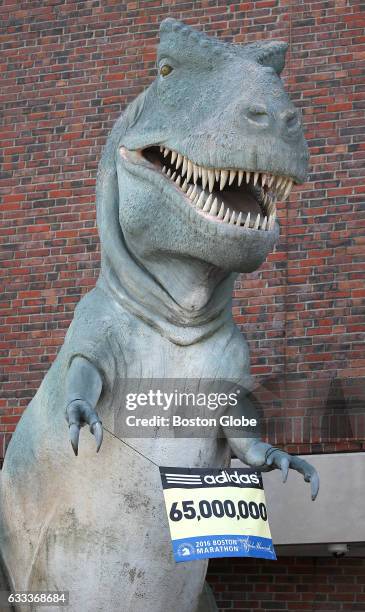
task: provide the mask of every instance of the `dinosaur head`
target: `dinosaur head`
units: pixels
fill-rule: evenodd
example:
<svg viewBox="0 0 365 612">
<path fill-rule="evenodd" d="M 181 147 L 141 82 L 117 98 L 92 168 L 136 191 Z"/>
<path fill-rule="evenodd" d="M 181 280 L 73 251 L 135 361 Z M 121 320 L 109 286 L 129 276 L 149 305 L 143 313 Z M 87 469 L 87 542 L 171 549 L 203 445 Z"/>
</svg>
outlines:
<svg viewBox="0 0 365 612">
<path fill-rule="evenodd" d="M 158 50 L 158 74 L 152 84 L 127 110 L 125 125 L 115 147 L 118 173 L 120 222 L 127 242 L 141 257 L 168 256 L 197 259 L 227 271 L 249 272 L 260 266 L 278 239 L 279 227 L 276 218 L 276 202 L 287 198 L 293 186 L 306 179 L 308 154 L 299 115 L 285 92 L 279 75 L 284 66 L 287 45 L 282 42 L 260 42 L 243 46 L 228 44 L 207 36 L 173 19 L 166 19 L 160 26 L 161 38 Z"/>
</svg>

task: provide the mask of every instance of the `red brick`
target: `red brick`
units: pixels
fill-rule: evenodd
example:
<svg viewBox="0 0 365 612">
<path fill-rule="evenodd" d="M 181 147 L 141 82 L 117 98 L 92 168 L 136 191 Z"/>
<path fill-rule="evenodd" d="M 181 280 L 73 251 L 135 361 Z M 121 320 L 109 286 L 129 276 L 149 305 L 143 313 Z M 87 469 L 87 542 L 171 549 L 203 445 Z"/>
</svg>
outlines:
<svg viewBox="0 0 365 612">
<path fill-rule="evenodd" d="M 278 419 L 274 433 L 294 452 L 328 452 L 365 449 L 365 440 L 343 439 L 319 442 L 314 446 L 301 438 L 305 417 L 312 404 L 305 390 L 322 381 L 324 388 L 335 375 L 355 387 L 356 377 L 365 376 L 363 314 L 365 277 L 364 248 L 365 136 L 362 67 L 365 52 L 364 13 L 360 3 L 346 0 L 306 2 L 287 0 L 254 0 L 250 2 L 221 2 L 178 0 L 172 3 L 128 2 L 121 14 L 116 0 L 77 4 L 77 43 L 73 2 L 63 4 L 61 12 L 56 2 L 30 3 L 8 0 L 0 8 L 3 33 L 0 45 L 4 118 L 0 142 L 4 158 L 0 212 L 2 240 L 0 246 L 2 289 L 0 332 L 7 395 L 0 408 L 0 457 L 4 452 L 16 420 L 35 391 L 61 345 L 79 297 L 94 286 L 98 275 L 100 250 L 95 223 L 95 184 L 97 163 L 109 129 L 130 100 L 153 78 L 158 23 L 169 14 L 236 42 L 247 42 L 269 37 L 292 42 L 284 77 L 289 92 L 302 110 L 311 156 L 310 181 L 294 189 L 288 204 L 278 206 L 282 239 L 259 271 L 237 279 L 233 313 L 250 346 L 253 372 L 257 380 L 293 377 L 296 385 L 290 432 L 280 424 L 280 407 L 267 409 Z M 331 599 L 331 590 L 320 583 L 314 610 L 363 610 L 365 604 L 354 591 L 352 602 Z M 280 585 L 269 564 L 265 573 L 251 560 L 247 564 L 238 560 L 230 574 L 233 581 L 256 570 L 256 585 Z M 257 600 L 235 600 L 236 609 L 270 609 L 266 603 L 285 604 L 285 600 Z M 286 610 L 312 609 L 306 594 L 297 590 L 299 600 L 287 602 Z M 283 560 L 283 586 L 293 585 L 289 578 L 300 564 Z M 328 578 L 336 567 L 350 577 L 349 563 L 337 566 L 331 560 L 322 563 Z M 228 584 L 221 583 L 221 603 L 234 610 Z M 308 588 L 314 572 L 311 559 L 304 562 L 309 571 Z M 363 562 L 357 559 L 356 571 L 359 577 Z"/>
</svg>

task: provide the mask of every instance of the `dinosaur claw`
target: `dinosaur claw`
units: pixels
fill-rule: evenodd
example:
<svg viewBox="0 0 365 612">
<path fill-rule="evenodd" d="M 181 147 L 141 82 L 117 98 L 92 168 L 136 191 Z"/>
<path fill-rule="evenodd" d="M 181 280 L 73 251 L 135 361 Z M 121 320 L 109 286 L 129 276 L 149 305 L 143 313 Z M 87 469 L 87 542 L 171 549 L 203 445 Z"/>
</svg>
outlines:
<svg viewBox="0 0 365 612">
<path fill-rule="evenodd" d="M 313 502 L 316 498 L 319 490 L 319 477 L 317 473 L 315 472 L 312 476 L 310 480 L 311 488 L 311 498 Z"/>
<path fill-rule="evenodd" d="M 71 424 L 69 428 L 69 435 L 72 447 L 76 457 L 78 454 L 78 450 L 79 434 L 80 432 L 79 427 L 75 424 Z"/>
<path fill-rule="evenodd" d="M 282 477 L 283 483 L 286 483 L 288 477 L 289 467 L 289 461 L 287 458 L 283 458 L 281 462 L 280 469 L 281 467 Z"/>
<path fill-rule="evenodd" d="M 98 421 L 91 426 L 91 431 L 95 437 L 96 441 L 97 449 L 96 447 L 96 452 L 99 452 L 103 439 L 103 433 L 102 422 Z"/>
</svg>

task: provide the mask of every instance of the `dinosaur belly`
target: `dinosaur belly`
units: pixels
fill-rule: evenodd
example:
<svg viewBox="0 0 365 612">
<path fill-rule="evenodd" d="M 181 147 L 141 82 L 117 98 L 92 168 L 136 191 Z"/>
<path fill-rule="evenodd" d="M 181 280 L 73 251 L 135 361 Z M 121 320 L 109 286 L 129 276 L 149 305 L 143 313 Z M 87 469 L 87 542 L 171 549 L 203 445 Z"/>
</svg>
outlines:
<svg viewBox="0 0 365 612">
<path fill-rule="evenodd" d="M 232 360 L 231 352 L 238 353 L 231 329 L 223 329 L 221 335 L 206 340 L 202 356 L 201 348 L 176 346 L 146 326 L 123 313 L 122 321 L 108 320 L 108 333 L 114 340 L 114 355 L 100 345 L 106 336 L 102 330 L 100 338 L 83 334 L 82 340 L 91 360 L 99 356 L 88 344 L 90 337 L 100 352 L 101 368 L 108 369 L 105 376 L 111 378 L 111 357 L 119 365 L 113 372 L 113 384 L 97 406 L 106 429 L 100 454 L 95 454 L 95 442 L 86 427 L 81 433 L 79 457 L 75 458 L 70 445 L 64 415 L 64 383 L 71 352 L 80 349 L 80 339 L 71 328 L 64 346 L 33 400 L 23 415 L 9 446 L 2 475 L 1 518 L 1 547 L 3 557 L 16 590 L 70 590 L 70 611 L 97 612 L 103 610 L 131 612 L 175 610 L 179 612 L 195 612 L 206 574 L 206 561 L 176 564 L 173 558 L 158 466 L 225 466 L 229 460 L 229 449 L 225 440 L 212 437 L 192 439 L 128 438 L 125 443 L 114 435 L 115 413 L 119 405 L 118 386 L 126 376 L 135 378 L 192 377 L 217 377 L 221 375 L 234 379 L 244 370 L 245 347 L 240 343 L 240 359 Z M 95 307 L 89 312 L 88 325 L 95 331 Z M 124 354 L 117 354 L 121 346 Z"/>
<path fill-rule="evenodd" d="M 8 473 L 4 473 L 3 519 L 9 529 L 2 528 L 3 552 L 15 588 L 19 590 L 68 590 L 70 594 L 70 610 L 93 612 L 105 610 L 131 612 L 175 610 L 189 612 L 195 610 L 206 572 L 206 562 L 176 565 L 172 557 L 171 546 L 158 468 L 114 438 L 105 437 L 106 444 L 96 457 L 93 440 L 86 436 L 85 430 L 78 462 L 71 454 L 59 464 L 55 460 L 40 465 L 30 481 L 21 477 L 12 482 Z M 175 450 L 175 462 L 184 465 L 186 448 L 181 447 L 181 454 Z M 202 448 L 197 445 L 196 452 L 192 452 L 189 463 L 198 463 Z M 37 487 L 37 481 L 45 484 Z"/>
</svg>

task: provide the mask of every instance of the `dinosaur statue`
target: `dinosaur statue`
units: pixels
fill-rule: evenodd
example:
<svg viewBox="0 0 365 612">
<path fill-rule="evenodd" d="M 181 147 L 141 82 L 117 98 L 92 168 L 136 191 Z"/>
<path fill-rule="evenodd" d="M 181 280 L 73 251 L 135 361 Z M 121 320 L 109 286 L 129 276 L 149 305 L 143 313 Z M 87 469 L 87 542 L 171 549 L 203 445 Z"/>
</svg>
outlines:
<svg viewBox="0 0 365 612">
<path fill-rule="evenodd" d="M 199 378 L 238 381 L 248 390 L 251 384 L 247 343 L 232 321 L 231 306 L 232 285 L 238 273 L 256 270 L 272 250 L 279 236 L 275 201 L 287 198 L 293 185 L 306 180 L 308 155 L 299 116 L 284 90 L 279 76 L 284 66 L 286 43 L 267 41 L 241 46 L 224 43 L 171 18 L 161 22 L 157 76 L 148 89 L 135 99 L 117 121 L 103 151 L 97 178 L 97 220 L 101 243 L 101 272 L 95 288 L 81 299 L 60 352 L 21 419 L 8 448 L 1 477 L 0 533 L 2 561 L 13 590 L 69 590 L 71 612 L 121 611 L 126 612 L 193 612 L 215 608 L 207 588 L 202 595 L 208 562 L 174 563 L 158 466 L 226 467 L 232 452 L 247 465 L 264 470 L 280 468 L 285 482 L 289 468 L 299 471 L 310 484 L 313 500 L 318 492 L 318 473 L 307 463 L 253 437 L 220 438 L 132 438 L 128 446 L 115 436 L 121 389 L 126 378 Z M 83 434 L 78 458 L 80 427 L 88 423 L 92 435 Z"/>
</svg>

